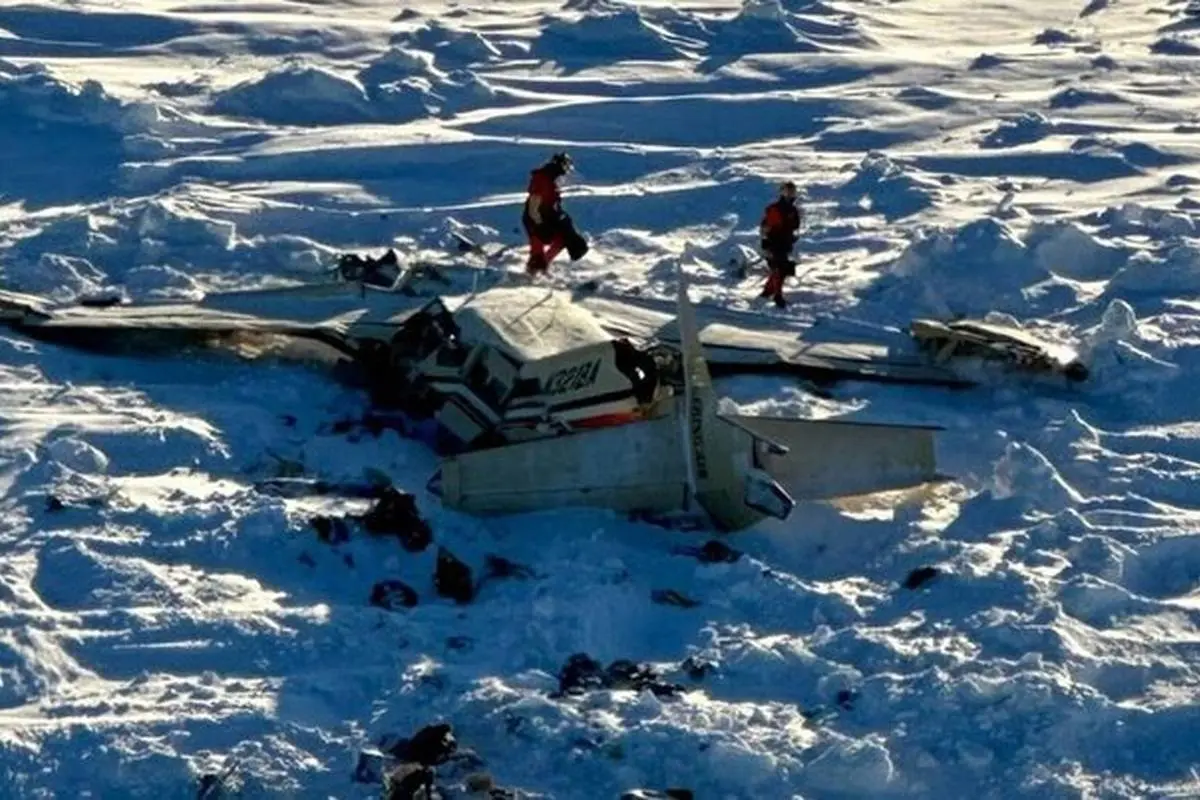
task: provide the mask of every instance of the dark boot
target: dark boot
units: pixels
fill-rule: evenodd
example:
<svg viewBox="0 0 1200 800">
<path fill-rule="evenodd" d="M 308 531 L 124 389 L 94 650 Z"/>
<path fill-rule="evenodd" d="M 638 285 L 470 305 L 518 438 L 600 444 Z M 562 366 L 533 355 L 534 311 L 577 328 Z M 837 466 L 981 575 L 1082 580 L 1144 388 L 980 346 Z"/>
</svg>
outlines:
<svg viewBox="0 0 1200 800">
<path fill-rule="evenodd" d="M 776 269 L 771 269 L 760 296 L 764 298 L 778 296 L 782 289 L 782 276 Z"/>
<path fill-rule="evenodd" d="M 565 241 L 563 235 L 556 235 L 554 239 L 550 242 L 545 251 L 545 265 L 543 270 L 548 269 L 549 264 L 554 260 L 565 247 Z"/>
<path fill-rule="evenodd" d="M 534 254 L 529 257 L 526 266 L 526 272 L 531 275 L 543 273 L 547 270 L 548 265 L 545 256 L 540 254 Z"/>
</svg>

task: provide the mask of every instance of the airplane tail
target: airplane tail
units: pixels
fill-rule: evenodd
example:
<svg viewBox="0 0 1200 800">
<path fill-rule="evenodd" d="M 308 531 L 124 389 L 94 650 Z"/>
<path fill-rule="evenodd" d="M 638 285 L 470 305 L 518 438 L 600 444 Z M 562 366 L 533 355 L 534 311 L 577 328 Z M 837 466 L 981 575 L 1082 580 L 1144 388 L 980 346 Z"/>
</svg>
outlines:
<svg viewBox="0 0 1200 800">
<path fill-rule="evenodd" d="M 795 503 L 772 477 L 753 463 L 751 438 L 717 414 L 717 400 L 688 292 L 687 277 L 680 268 L 677 319 L 685 383 L 684 402 L 680 419 L 688 488 L 687 511 L 694 511 L 690 504 L 697 503 L 718 527 L 731 530 L 751 524 L 764 516 L 786 519 Z"/>
<path fill-rule="evenodd" d="M 684 460 L 687 470 L 688 499 L 686 511 L 693 511 L 692 503 L 705 504 L 701 498 L 711 489 L 710 433 L 715 415 L 715 403 L 711 378 L 699 339 L 694 310 L 688 296 L 689 285 L 685 271 L 680 266 L 677 306 L 677 323 L 679 331 L 685 387 L 683 412 L 680 416 Z"/>
</svg>

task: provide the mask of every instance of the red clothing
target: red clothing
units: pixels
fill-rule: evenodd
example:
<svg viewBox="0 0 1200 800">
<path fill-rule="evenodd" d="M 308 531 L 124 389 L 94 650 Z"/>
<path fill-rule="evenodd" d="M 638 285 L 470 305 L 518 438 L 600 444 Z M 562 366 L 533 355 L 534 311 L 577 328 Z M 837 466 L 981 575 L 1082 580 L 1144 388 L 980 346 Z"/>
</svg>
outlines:
<svg viewBox="0 0 1200 800">
<path fill-rule="evenodd" d="M 786 305 L 783 295 L 784 278 L 793 271 L 793 265 L 789 258 L 801 221 L 801 212 L 795 204 L 780 198 L 766 207 L 760 227 L 763 248 L 766 252 L 769 273 L 762 292 L 762 296 L 773 298 L 778 306 Z"/>
<path fill-rule="evenodd" d="M 541 204 L 539 211 L 555 207 L 560 203 L 561 197 L 556 181 L 543 167 L 532 171 L 527 191 L 530 198 L 536 196 L 540 198 Z"/>
<path fill-rule="evenodd" d="M 530 272 L 544 272 L 563 248 L 565 241 L 561 231 L 556 229 L 560 208 L 561 197 L 555 176 L 548 166 L 532 170 L 528 187 L 523 222 L 529 241 L 530 252 L 527 268 Z M 536 196 L 540 201 L 537 212 L 541 222 L 535 222 L 530 215 L 530 202 Z"/>
<path fill-rule="evenodd" d="M 557 235 L 548 243 L 544 242 L 535 234 L 530 233 L 529 238 L 529 258 L 527 262 L 527 269 L 530 273 L 545 272 L 551 263 L 565 246 L 565 238 L 561 235 Z"/>
<path fill-rule="evenodd" d="M 766 207 L 761 225 L 763 238 L 775 242 L 786 243 L 789 249 L 793 238 L 800 226 L 800 211 L 796 205 L 781 200 L 777 200 Z"/>
<path fill-rule="evenodd" d="M 773 269 L 769 273 L 763 291 L 763 296 L 776 297 L 782 294 L 784 282 L 784 275 L 782 271 Z"/>
</svg>

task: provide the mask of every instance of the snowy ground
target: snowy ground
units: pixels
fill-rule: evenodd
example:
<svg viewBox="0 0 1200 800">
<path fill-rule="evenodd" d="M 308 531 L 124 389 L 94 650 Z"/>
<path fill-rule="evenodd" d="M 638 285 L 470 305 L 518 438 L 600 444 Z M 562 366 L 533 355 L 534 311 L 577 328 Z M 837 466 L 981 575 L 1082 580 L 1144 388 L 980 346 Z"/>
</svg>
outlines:
<svg viewBox="0 0 1200 800">
<path fill-rule="evenodd" d="M 1200 797 L 1200 394 L 1186 374 L 1200 362 L 1200 104 L 1200 6 L 1178 1 L 801 0 L 691 3 L 297 0 L 184 4 L 44 1 L 0 7 L 0 260 L 4 288 L 68 298 L 112 287 L 142 298 L 319 278 L 337 251 L 356 250 L 443 258 L 450 219 L 493 241 L 513 241 L 527 171 L 561 147 L 578 162 L 566 202 L 594 251 L 553 278 L 563 286 L 602 276 L 606 290 L 672 297 L 674 264 L 687 263 L 697 298 L 748 309 L 761 276 L 733 282 L 722 259 L 739 244 L 754 245 L 758 216 L 780 178 L 800 182 L 811 218 L 791 310 L 763 312 L 805 320 L 837 313 L 894 326 L 921 314 L 1000 312 L 1088 351 L 1096 380 L 1078 392 L 1015 382 L 964 392 L 847 386 L 819 398 L 792 384 L 761 380 L 726 383 L 723 391 L 750 410 L 942 422 L 941 466 L 960 480 L 897 509 L 812 507 L 729 540 L 745 554 L 734 564 L 704 564 L 672 551 L 696 536 L 635 525 L 597 511 L 480 521 L 441 510 L 423 488 L 435 461 L 419 444 L 335 425 L 363 412 L 363 397 L 302 366 L 209 357 L 185 361 L 90 355 L 0 335 L 0 621 L 0 795 L 186 798 L 213 771 L 245 797 L 370 797 L 379 787 L 351 780 L 361 747 L 445 719 L 499 785 L 550 798 L 608 798 L 632 788 L 690 787 L 698 798 L 983 797 Z M 310 516 L 366 509 L 365 501 L 281 499 L 253 487 L 286 467 L 324 478 L 356 478 L 372 467 L 414 493 L 439 542 L 478 571 L 491 552 L 532 568 L 535 578 L 491 582 L 465 607 L 436 596 L 431 583 L 437 547 L 415 554 L 360 534 L 335 548 L 316 539 Z M 675 698 L 618 690 L 553 698 L 559 668 L 574 653 L 652 663 L 688 690 Z M 417 607 L 390 613 L 366 602 L 380 579 L 402 579 L 420 594 Z M 700 602 L 689 609 L 650 602 L 664 588 Z M 921 566 L 940 573 L 916 590 L 902 584 Z M 678 668 L 688 655 L 712 663 L 702 678 Z"/>
</svg>

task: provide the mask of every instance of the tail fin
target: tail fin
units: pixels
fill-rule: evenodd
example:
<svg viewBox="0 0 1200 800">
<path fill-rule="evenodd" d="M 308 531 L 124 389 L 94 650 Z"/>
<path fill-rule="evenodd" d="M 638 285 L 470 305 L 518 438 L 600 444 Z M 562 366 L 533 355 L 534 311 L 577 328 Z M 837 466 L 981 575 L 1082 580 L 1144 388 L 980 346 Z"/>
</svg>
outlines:
<svg viewBox="0 0 1200 800">
<path fill-rule="evenodd" d="M 682 267 L 679 272 L 679 282 L 677 316 L 685 383 L 684 412 L 681 418 L 686 465 L 688 470 L 689 505 L 694 500 L 707 507 L 705 500 L 717 481 L 713 471 L 719 468 L 716 435 L 716 400 L 711 377 L 700 341 L 693 307 L 688 296 L 688 282 Z"/>
<path fill-rule="evenodd" d="M 685 383 L 684 404 L 680 418 L 689 494 L 684 511 L 695 512 L 692 502 L 700 506 L 705 516 L 719 528 L 727 530 L 740 529 L 766 516 L 786 519 L 795 502 L 769 473 L 757 468 L 754 454 L 755 442 L 762 438 L 718 415 L 716 394 L 699 335 L 694 311 L 687 293 L 687 280 L 681 269 L 677 316 Z"/>
</svg>

